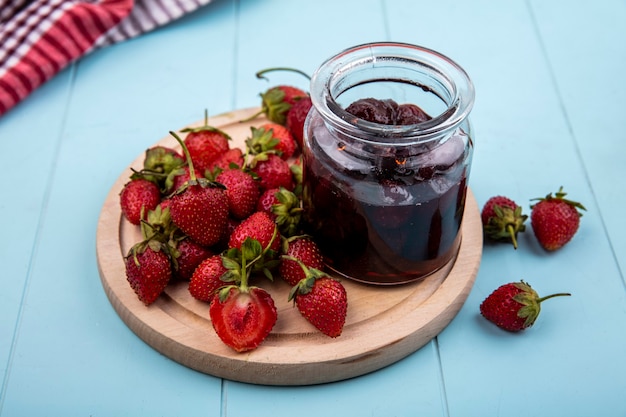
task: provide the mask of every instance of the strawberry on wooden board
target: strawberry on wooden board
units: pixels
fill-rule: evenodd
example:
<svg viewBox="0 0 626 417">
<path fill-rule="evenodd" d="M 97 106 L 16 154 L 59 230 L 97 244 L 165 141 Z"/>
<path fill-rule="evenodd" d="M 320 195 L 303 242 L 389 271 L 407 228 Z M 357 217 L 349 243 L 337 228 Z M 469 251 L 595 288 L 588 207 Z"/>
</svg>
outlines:
<svg viewBox="0 0 626 417">
<path fill-rule="evenodd" d="M 587 210 L 581 203 L 565 199 L 566 194 L 561 186 L 559 190 L 554 197 L 551 192 L 546 197 L 534 199 L 540 202 L 531 206 L 531 224 L 535 235 L 538 241 L 543 248 L 548 251 L 553 251 L 559 249 L 569 242 L 575 235 L 579 227 L 582 214 L 579 210 Z"/>
<path fill-rule="evenodd" d="M 272 211 L 272 206 L 281 203 L 276 196 L 280 189 L 278 188 L 271 188 L 273 189 L 268 189 L 262 192 L 257 202 L 256 211 L 262 211 L 268 213 L 273 220 L 275 220 L 276 216 Z"/>
<path fill-rule="evenodd" d="M 309 112 L 312 106 L 311 98 L 308 96 L 301 98 L 294 103 L 288 112 L 286 118 L 286 126 L 292 134 L 300 149 L 303 147 L 304 129 L 304 123 Z"/>
<path fill-rule="evenodd" d="M 227 345 L 239 353 L 255 349 L 262 343 L 269 334 L 277 321 L 277 310 L 270 294 L 261 288 L 250 286 L 248 284 L 252 271 L 257 269 L 255 264 L 263 259 L 266 251 L 258 241 L 248 238 L 242 245 L 241 249 L 230 249 L 224 259 L 224 266 L 229 270 L 230 276 L 226 279 L 220 279 L 233 281 L 235 284 L 222 287 L 217 296 L 213 297 L 209 311 L 211 321 L 218 337 Z"/>
<path fill-rule="evenodd" d="M 209 170 L 212 175 L 217 169 L 221 170 L 225 170 L 230 169 L 234 166 L 239 168 L 243 167 L 245 162 L 242 150 L 236 147 L 235 148 L 231 148 L 217 158 L 209 165 Z"/>
<path fill-rule="evenodd" d="M 278 188 L 283 187 L 288 190 L 293 190 L 295 186 L 292 172 L 289 163 L 281 158 L 277 155 L 272 153 L 261 153 L 253 158 L 250 163 L 250 170 L 258 176 L 259 180 L 259 185 L 262 191 L 273 188 Z"/>
<path fill-rule="evenodd" d="M 128 281 L 140 300 L 147 306 L 153 303 L 165 289 L 172 276 L 172 269 L 169 255 L 166 252 L 162 243 L 152 240 L 138 243 L 131 249 L 125 259 L 125 270 Z"/>
<path fill-rule="evenodd" d="M 271 219 L 267 213 L 263 212 L 255 212 L 247 218 L 242 221 L 234 230 L 230 236 L 228 247 L 240 249 L 247 238 L 256 239 L 261 244 L 263 248 L 268 248 L 276 252 L 280 251 L 280 235 L 276 223 Z"/>
<path fill-rule="evenodd" d="M 211 169 L 213 162 L 230 149 L 229 141 L 231 137 L 224 132 L 214 127 L 208 125 L 208 116 L 205 110 L 205 124 L 197 128 L 189 128 L 183 129 L 180 131 L 187 134 L 184 141 L 195 167 L 197 173 L 202 176 L 206 176 L 206 171 Z"/>
<path fill-rule="evenodd" d="M 255 211 L 260 194 L 260 190 L 257 181 L 249 173 L 239 169 L 229 169 L 218 174 L 215 180 L 225 186 L 225 191 L 228 201 L 228 206 L 231 216 L 237 219 L 243 219 L 249 216 Z"/>
<path fill-rule="evenodd" d="M 525 222 L 528 216 L 522 213 L 522 208 L 509 198 L 504 196 L 496 196 L 490 198 L 485 204 L 481 213 L 483 228 L 486 237 L 492 240 L 499 241 L 504 241 L 512 243 L 514 248 L 517 249 L 517 233 L 525 231 Z"/>
<path fill-rule="evenodd" d="M 203 260 L 192 273 L 188 289 L 191 295 L 196 299 L 205 302 L 211 302 L 218 289 L 224 286 L 225 282 L 221 278 L 229 271 L 223 264 L 222 255 L 213 255 Z"/>
<path fill-rule="evenodd" d="M 558 293 L 543 297 L 539 297 L 537 293 L 530 285 L 523 281 L 518 282 L 506 283 L 495 290 L 480 304 L 480 312 L 486 319 L 492 322 L 502 329 L 512 332 L 518 332 L 532 326 L 535 322 L 541 310 L 540 306 L 542 302 L 548 299 L 559 296 L 569 296 L 569 293 Z"/>
<path fill-rule="evenodd" d="M 119 196 L 121 209 L 124 216 L 129 222 L 135 225 L 139 225 L 141 220 L 146 218 L 148 212 L 159 205 L 161 198 L 161 193 L 158 186 L 154 182 L 141 178 L 131 180 L 125 184 Z"/>
<path fill-rule="evenodd" d="M 180 280 L 188 281 L 200 263 L 215 254 L 211 250 L 197 243 L 189 238 L 185 237 L 177 243 L 175 253 L 176 267 L 174 273 L 174 277 Z"/>
<path fill-rule="evenodd" d="M 290 131 L 285 127 L 276 123 L 263 123 L 259 128 L 251 127 L 251 136 L 246 141 L 246 145 L 252 155 L 255 155 L 264 152 L 268 152 L 275 151 L 282 159 L 287 160 L 293 156 L 297 148 L 297 145 Z"/>
<path fill-rule="evenodd" d="M 270 294 L 261 288 L 255 287 L 244 290 L 236 286 L 229 286 L 226 291 L 220 291 L 218 296 L 214 297 L 211 302 L 209 312 L 212 324 L 219 338 L 227 345 L 238 352 L 243 352 L 256 349 L 268 336 L 277 320 L 277 311 L 273 300 Z"/>
<path fill-rule="evenodd" d="M 334 338 L 341 335 L 346 318 L 348 304 L 346 288 L 339 282 L 320 270 L 307 267 L 295 259 L 287 257 L 282 259 L 289 259 L 297 261 L 305 273 L 305 277 L 293 287 L 289 295 L 289 300 L 294 300 L 297 307 L 302 316 L 306 319 L 315 327 L 327 336 Z"/>
<path fill-rule="evenodd" d="M 200 245 L 209 247 L 217 243 L 221 238 L 226 228 L 228 213 L 228 201 L 223 189 L 220 185 L 203 178 L 196 177 L 193 163 L 185 144 L 174 132 L 170 132 L 182 146 L 190 168 L 190 178 L 184 185 L 179 188 L 171 198 L 170 209 L 172 221 L 184 233 Z"/>
<path fill-rule="evenodd" d="M 323 257 L 319 248 L 311 237 L 304 235 L 302 236 L 294 236 L 284 240 L 282 246 L 282 254 L 284 255 L 279 266 L 279 274 L 284 280 L 292 286 L 298 284 L 302 279 L 306 278 L 305 272 L 299 263 L 300 262 L 309 268 L 321 270 L 324 265 Z"/>
<path fill-rule="evenodd" d="M 131 176 L 131 178 L 143 178 L 153 182 L 158 185 L 161 190 L 164 191 L 166 181 L 171 172 L 181 167 L 185 164 L 185 160 L 183 156 L 174 149 L 168 147 L 157 145 L 146 150 L 142 169 Z"/>
</svg>

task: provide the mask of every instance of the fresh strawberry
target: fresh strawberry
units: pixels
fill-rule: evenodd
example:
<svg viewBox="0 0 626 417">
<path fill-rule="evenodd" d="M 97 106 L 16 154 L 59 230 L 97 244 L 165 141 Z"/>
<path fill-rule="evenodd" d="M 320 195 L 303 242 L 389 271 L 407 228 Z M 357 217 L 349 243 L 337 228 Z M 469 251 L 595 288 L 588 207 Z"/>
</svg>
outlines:
<svg viewBox="0 0 626 417">
<path fill-rule="evenodd" d="M 170 258 L 159 242 L 151 241 L 153 243 L 142 242 L 132 247 L 125 259 L 125 268 L 128 281 L 140 300 L 147 306 L 153 303 L 163 291 L 169 282 L 172 276 L 172 271 Z"/>
<path fill-rule="evenodd" d="M 206 259 L 214 255 L 212 251 L 197 243 L 189 238 L 181 239 L 176 246 L 176 264 L 177 266 L 174 272 L 175 277 L 180 280 L 189 280 L 199 264 Z"/>
<path fill-rule="evenodd" d="M 252 136 L 246 140 L 246 144 L 252 156 L 263 152 L 276 152 L 282 159 L 287 160 L 293 156 L 296 150 L 297 145 L 290 131 L 285 127 L 276 123 L 263 123 L 259 128 L 251 127 Z"/>
<path fill-rule="evenodd" d="M 223 184 L 226 188 L 225 192 L 228 200 L 228 204 L 230 215 L 237 219 L 243 219 L 251 215 L 256 209 L 257 202 L 260 195 L 259 187 L 257 181 L 248 173 L 239 169 L 230 169 L 222 172 L 215 178 L 217 182 Z"/>
<path fill-rule="evenodd" d="M 235 228 L 230 237 L 228 244 L 229 248 L 234 248 L 241 249 L 246 239 L 250 238 L 258 241 L 264 249 L 270 249 L 277 253 L 280 249 L 280 235 L 276 223 L 271 219 L 267 213 L 263 212 L 256 212 L 244 220 Z"/>
<path fill-rule="evenodd" d="M 269 153 L 261 153 L 263 154 L 256 155 L 251 162 L 250 168 L 259 178 L 260 182 L 259 184 L 262 191 L 273 188 L 278 188 L 283 187 L 289 190 L 293 190 L 295 185 L 289 163 L 275 154 Z"/>
<path fill-rule="evenodd" d="M 143 164 L 143 168 L 140 172 L 135 172 L 131 178 L 143 178 L 153 182 L 163 190 L 165 185 L 165 181 L 171 172 L 181 167 L 185 164 L 185 160 L 183 156 L 175 150 L 171 148 L 157 145 L 146 150 Z"/>
<path fill-rule="evenodd" d="M 301 206 L 301 201 L 293 192 L 281 187 L 275 195 L 278 202 L 272 205 L 270 210 L 274 217 L 273 217 L 282 235 L 286 237 L 296 236 L 300 231 L 300 224 L 303 210 Z"/>
<path fill-rule="evenodd" d="M 161 194 L 158 186 L 154 183 L 145 179 L 140 178 L 132 180 L 125 184 L 120 194 L 120 202 L 121 210 L 125 218 L 131 223 L 135 225 L 139 225 L 141 220 L 146 218 L 148 212 L 157 207 L 161 199 Z"/>
<path fill-rule="evenodd" d="M 240 148 L 231 148 L 217 158 L 210 164 L 209 170 L 212 174 L 217 170 L 215 169 L 225 170 L 229 169 L 233 167 L 233 165 L 239 168 L 244 167 L 244 159 L 242 151 Z"/>
<path fill-rule="evenodd" d="M 197 173 L 204 176 L 207 170 L 210 170 L 214 161 L 230 149 L 229 140 L 232 138 L 224 132 L 214 127 L 208 125 L 208 116 L 205 111 L 205 124 L 197 128 L 187 128 L 180 131 L 187 134 L 184 140 L 186 146 L 190 154 Z"/>
<path fill-rule="evenodd" d="M 569 293 L 560 293 L 554 294 L 540 298 L 535 290 L 534 290 L 525 281 L 504 284 L 491 293 L 480 305 L 480 312 L 486 319 L 492 322 L 502 329 L 512 332 L 518 332 L 532 326 L 536 320 L 540 312 L 540 304 L 547 299 L 558 296 L 569 296 Z"/>
<path fill-rule="evenodd" d="M 273 204 L 274 205 L 280 204 L 280 202 L 276 196 L 280 189 L 278 188 L 272 188 L 264 191 L 260 196 L 257 202 L 256 211 L 262 211 L 268 213 L 270 217 L 274 220 L 276 219 L 276 215 L 272 211 Z"/>
<path fill-rule="evenodd" d="M 214 297 L 210 305 L 209 314 L 216 333 L 225 344 L 238 352 L 243 352 L 255 349 L 266 339 L 277 321 L 277 311 L 273 300 L 270 294 L 261 288 L 253 287 L 244 290 L 236 286 L 226 287 L 227 291 L 220 291 L 218 296 Z"/>
<path fill-rule="evenodd" d="M 493 240 L 500 241 L 506 241 L 512 243 L 514 248 L 517 249 L 517 233 L 526 231 L 524 223 L 529 216 L 522 214 L 522 208 L 516 204 L 513 200 L 503 196 L 496 196 L 490 198 L 485 204 L 481 213 L 481 217 L 485 236 Z"/>
<path fill-rule="evenodd" d="M 288 112 L 286 118 L 286 126 L 292 134 L 301 150 L 303 146 L 304 128 L 304 123 L 309 112 L 312 106 L 311 98 L 308 96 L 301 98 L 294 103 Z"/>
<path fill-rule="evenodd" d="M 184 143 L 175 133 L 170 132 L 182 146 L 190 168 L 190 179 L 185 185 L 179 188 L 171 198 L 170 209 L 172 222 L 199 245 L 209 247 L 220 240 L 225 230 L 228 216 L 228 200 L 224 191 L 218 184 L 212 183 L 204 178 L 196 178 L 193 162 Z"/>
<path fill-rule="evenodd" d="M 581 203 L 565 199 L 566 194 L 561 187 L 554 197 L 551 193 L 544 198 L 536 198 L 539 202 L 531 206 L 531 223 L 535 235 L 541 246 L 548 251 L 553 251 L 562 247 L 572 239 L 578 230 L 582 213 L 578 210 L 587 210 Z"/>
<path fill-rule="evenodd" d="M 206 302 L 211 302 L 218 289 L 225 285 L 225 282 L 221 280 L 222 276 L 229 271 L 223 264 L 222 256 L 218 255 L 213 255 L 203 260 L 194 271 L 191 277 L 188 289 L 191 295 L 198 300 Z"/>
<path fill-rule="evenodd" d="M 323 272 L 317 269 L 307 267 L 300 262 L 298 262 L 304 272 L 306 277 L 297 283 L 292 289 L 289 295 L 289 300 L 294 300 L 297 307 L 302 316 L 323 333 L 328 336 L 334 338 L 341 335 L 346 319 L 348 303 L 345 287 L 338 281 L 332 278 Z"/>
<path fill-rule="evenodd" d="M 283 240 L 283 245 L 282 252 L 285 257 L 281 261 L 279 268 L 279 274 L 284 280 L 292 286 L 296 285 L 300 281 L 305 278 L 305 272 L 298 262 L 299 261 L 307 267 L 321 270 L 324 265 L 323 257 L 319 248 L 315 242 L 308 236 L 296 236 Z M 298 259 L 295 261 L 289 258 Z"/>
<path fill-rule="evenodd" d="M 228 250 L 223 258 L 223 264 L 229 271 L 221 277 L 221 281 L 232 282 L 234 284 L 223 287 L 211 302 L 209 313 L 214 328 L 217 334 L 223 342 L 239 353 L 257 348 L 270 333 L 277 320 L 277 311 L 273 300 L 270 294 L 261 288 L 248 286 L 251 274 L 257 267 L 266 251 L 259 241 L 248 237 L 239 249 L 234 248 Z"/>
<path fill-rule="evenodd" d="M 165 193 L 169 195 L 177 190 L 182 186 L 189 181 L 190 177 L 190 170 L 189 166 L 183 166 L 185 167 L 178 168 L 170 173 L 167 178 L 164 185 Z"/>
</svg>

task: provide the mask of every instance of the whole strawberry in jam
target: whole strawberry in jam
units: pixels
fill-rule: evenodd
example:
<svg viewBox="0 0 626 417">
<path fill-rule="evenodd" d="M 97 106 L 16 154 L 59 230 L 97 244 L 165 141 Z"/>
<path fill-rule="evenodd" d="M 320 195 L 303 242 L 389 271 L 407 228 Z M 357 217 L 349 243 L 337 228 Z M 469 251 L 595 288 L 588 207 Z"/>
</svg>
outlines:
<svg viewBox="0 0 626 417">
<path fill-rule="evenodd" d="M 374 123 L 389 125 L 408 125 L 421 123 L 432 119 L 426 112 L 417 105 L 408 103 L 404 104 L 399 104 L 391 99 L 385 99 L 365 98 L 357 100 L 349 105 L 346 109 L 347 112 L 361 119 Z"/>
<path fill-rule="evenodd" d="M 525 222 L 528 216 L 522 213 L 522 208 L 513 201 L 507 197 L 501 196 L 496 196 L 490 198 L 485 204 L 481 213 L 483 228 L 486 237 L 496 241 L 504 241 L 512 243 L 514 248 L 517 249 L 517 233 L 525 231 Z"/>
<path fill-rule="evenodd" d="M 540 201 L 531 207 L 531 223 L 535 235 L 538 241 L 543 248 L 548 251 L 553 251 L 559 249 L 569 242 L 574 236 L 578 230 L 582 213 L 578 210 L 587 210 L 581 203 L 565 199 L 566 194 L 561 187 L 554 197 L 551 192 L 544 198 L 534 199 Z"/>
<path fill-rule="evenodd" d="M 540 304 L 547 299 L 559 296 L 569 296 L 569 293 L 558 293 L 543 297 L 539 297 L 536 291 L 532 289 L 530 285 L 523 281 L 504 284 L 491 293 L 480 305 L 480 312 L 486 319 L 492 322 L 502 329 L 512 332 L 518 332 L 532 326 L 536 320 L 541 310 Z"/>
</svg>

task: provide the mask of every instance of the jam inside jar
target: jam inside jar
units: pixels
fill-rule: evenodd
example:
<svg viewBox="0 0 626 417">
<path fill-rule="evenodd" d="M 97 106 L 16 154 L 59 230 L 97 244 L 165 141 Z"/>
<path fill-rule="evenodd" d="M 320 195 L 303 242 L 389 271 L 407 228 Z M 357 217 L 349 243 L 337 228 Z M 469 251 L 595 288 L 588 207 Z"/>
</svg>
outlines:
<svg viewBox="0 0 626 417">
<path fill-rule="evenodd" d="M 363 45 L 348 49 L 324 62 L 313 75 L 310 88 L 313 105 L 305 124 L 303 155 L 303 197 L 305 229 L 320 246 L 328 267 L 340 276 L 371 284 L 390 285 L 416 281 L 438 270 L 455 257 L 460 246 L 462 221 L 473 149 L 472 132 L 468 116 L 474 102 L 474 88 L 465 71 L 450 59 L 432 50 L 410 44 L 382 42 Z M 363 101 L 374 104 L 389 103 L 418 107 L 428 116 L 417 123 L 403 124 L 368 121 L 346 110 Z"/>
</svg>

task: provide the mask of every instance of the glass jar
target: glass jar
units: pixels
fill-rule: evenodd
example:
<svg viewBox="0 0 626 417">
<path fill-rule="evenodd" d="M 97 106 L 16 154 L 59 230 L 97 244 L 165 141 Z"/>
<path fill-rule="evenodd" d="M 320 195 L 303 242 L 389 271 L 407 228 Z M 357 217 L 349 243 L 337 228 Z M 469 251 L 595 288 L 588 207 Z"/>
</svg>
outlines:
<svg viewBox="0 0 626 417">
<path fill-rule="evenodd" d="M 362 45 L 347 49 L 323 63 L 312 76 L 310 90 L 313 107 L 306 120 L 303 153 L 303 199 L 306 230 L 319 244 L 328 267 L 341 276 L 366 283 L 388 285 L 416 281 L 436 271 L 455 258 L 462 240 L 460 231 L 473 149 L 473 141 L 469 118 L 474 99 L 474 87 L 466 72 L 452 60 L 432 50 L 410 44 L 382 42 Z M 423 122 L 409 125 L 392 125 L 369 122 L 345 111 L 352 102 L 365 97 L 417 105 L 433 118 Z"/>
</svg>

